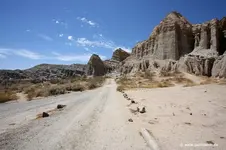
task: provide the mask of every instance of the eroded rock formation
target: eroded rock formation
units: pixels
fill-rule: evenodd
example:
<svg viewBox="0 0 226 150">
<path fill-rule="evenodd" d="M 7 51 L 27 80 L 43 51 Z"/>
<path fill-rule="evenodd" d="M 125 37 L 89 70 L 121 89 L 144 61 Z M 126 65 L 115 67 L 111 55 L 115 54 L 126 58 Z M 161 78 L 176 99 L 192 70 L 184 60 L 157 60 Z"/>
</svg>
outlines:
<svg viewBox="0 0 226 150">
<path fill-rule="evenodd" d="M 224 77 L 223 73 L 226 74 L 225 68 L 220 64 L 224 64 L 224 57 L 219 56 L 225 52 L 226 48 L 226 17 L 220 20 L 216 19 L 211 20 L 201 24 L 192 24 L 187 21 L 181 14 L 176 12 L 172 12 L 165 17 L 160 23 L 160 24 L 153 29 L 153 31 L 148 40 L 143 41 L 137 44 L 132 50 L 132 55 L 124 61 L 121 69 L 122 73 L 127 73 L 137 71 L 143 71 L 147 69 L 154 69 L 159 68 L 167 70 L 180 70 L 199 75 L 214 76 Z M 218 67 L 224 70 L 218 71 Z M 156 66 L 156 62 L 161 62 Z M 164 60 L 165 62 L 159 61 Z"/>
<path fill-rule="evenodd" d="M 95 54 L 93 54 L 90 59 L 87 65 L 87 75 L 100 76 L 106 75 L 105 74 L 106 72 L 104 63 L 103 62 L 99 56 Z"/>
<path fill-rule="evenodd" d="M 122 61 L 124 60 L 129 56 L 131 55 L 129 53 L 125 51 L 120 48 L 118 49 L 117 49 L 114 51 L 111 59 L 117 61 L 121 62 Z"/>
</svg>

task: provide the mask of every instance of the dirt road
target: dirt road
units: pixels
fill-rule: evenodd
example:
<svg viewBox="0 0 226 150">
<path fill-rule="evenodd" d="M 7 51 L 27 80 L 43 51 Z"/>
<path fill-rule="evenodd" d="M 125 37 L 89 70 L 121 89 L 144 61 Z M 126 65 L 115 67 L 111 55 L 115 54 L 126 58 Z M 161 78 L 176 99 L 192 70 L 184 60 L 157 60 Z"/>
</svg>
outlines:
<svg viewBox="0 0 226 150">
<path fill-rule="evenodd" d="M 142 149 L 148 149 L 138 130 L 133 123 L 128 122 L 129 112 L 121 103 L 123 100 L 122 94 L 116 92 L 116 83 L 112 80 L 108 80 L 105 86 L 94 90 L 78 93 L 74 93 L 27 102 L 13 102 L 0 105 L 0 150 L 9 150 L 13 149 L 20 150 L 55 150 L 59 149 L 64 150 L 99 150 L 104 149 L 111 150 L 115 149 L 120 150 L 133 149 L 137 150 Z M 67 105 L 63 110 L 55 112 L 47 118 L 35 119 L 37 114 L 46 111 L 56 108 L 57 104 L 63 104 Z"/>
</svg>

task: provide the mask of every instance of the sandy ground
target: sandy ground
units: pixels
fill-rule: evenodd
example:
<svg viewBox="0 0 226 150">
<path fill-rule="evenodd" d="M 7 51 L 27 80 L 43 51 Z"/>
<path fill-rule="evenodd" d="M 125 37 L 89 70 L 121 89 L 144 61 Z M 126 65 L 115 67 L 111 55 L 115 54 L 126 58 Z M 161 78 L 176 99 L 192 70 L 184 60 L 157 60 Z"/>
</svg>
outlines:
<svg viewBox="0 0 226 150">
<path fill-rule="evenodd" d="M 148 149 L 143 139 L 139 134 L 139 127 L 133 122 L 128 122 L 129 117 L 131 115 L 124 104 L 124 99 L 121 93 L 116 92 L 116 83 L 112 80 L 108 80 L 105 86 L 97 89 L 85 92 L 72 93 L 55 97 L 51 97 L 43 99 L 30 101 L 31 102 L 23 101 L 18 101 L 2 104 L 0 106 L 0 150 L 10 150 L 14 149 L 19 150 L 97 150 L 128 150 L 132 149 L 137 150 L 143 150 Z M 57 104 L 63 104 L 67 105 L 63 110 L 55 112 L 47 118 L 35 119 L 37 114 L 46 111 L 56 108 Z"/>
<path fill-rule="evenodd" d="M 179 86 L 167 88 L 147 89 L 141 89 L 126 91 L 129 97 L 135 100 L 138 104 L 129 105 L 130 101 L 124 100 L 124 104 L 128 109 L 135 109 L 142 106 L 146 106 L 147 113 L 141 114 L 130 114 L 137 127 L 144 127 L 150 131 L 156 140 L 161 150 L 179 150 L 183 149 L 196 150 L 208 150 L 212 149 L 221 150 L 226 150 L 226 85 L 220 85 L 212 84 L 210 85 L 206 85 L 190 87 L 185 87 Z"/>
</svg>

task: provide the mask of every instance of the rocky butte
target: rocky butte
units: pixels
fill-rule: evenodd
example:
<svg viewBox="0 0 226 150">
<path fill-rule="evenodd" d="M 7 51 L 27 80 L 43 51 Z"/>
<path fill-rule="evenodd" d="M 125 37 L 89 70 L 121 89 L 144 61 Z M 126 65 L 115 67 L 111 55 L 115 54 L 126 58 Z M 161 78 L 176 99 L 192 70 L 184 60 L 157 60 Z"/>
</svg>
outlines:
<svg viewBox="0 0 226 150">
<path fill-rule="evenodd" d="M 180 13 L 176 12 L 171 12 L 156 26 L 148 39 L 138 43 L 132 50 L 131 56 L 130 56 L 122 62 L 120 70 L 123 73 L 133 73 L 139 71 L 151 70 L 180 71 L 184 71 L 189 73 L 193 73 L 197 75 L 201 75 L 219 77 L 226 77 L 226 57 L 225 53 L 226 47 L 226 16 L 220 20 L 214 19 L 201 24 L 192 24 L 184 17 Z"/>
</svg>

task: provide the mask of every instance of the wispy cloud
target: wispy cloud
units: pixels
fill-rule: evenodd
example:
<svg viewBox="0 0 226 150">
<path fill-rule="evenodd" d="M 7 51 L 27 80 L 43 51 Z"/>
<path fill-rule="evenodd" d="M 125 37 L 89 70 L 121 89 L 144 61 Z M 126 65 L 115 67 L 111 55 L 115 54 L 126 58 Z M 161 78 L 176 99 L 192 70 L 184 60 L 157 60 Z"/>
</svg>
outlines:
<svg viewBox="0 0 226 150">
<path fill-rule="evenodd" d="M 126 46 L 121 46 L 114 43 L 113 41 L 109 40 L 102 39 L 98 40 L 89 40 L 85 38 L 78 38 L 76 41 L 77 45 L 79 46 L 88 47 L 86 46 L 93 47 L 100 47 L 110 49 L 114 51 L 114 50 L 118 48 L 122 48 L 124 50 L 128 52 L 131 52 L 131 49 L 129 48 L 124 47 Z"/>
<path fill-rule="evenodd" d="M 59 37 L 63 37 L 65 35 L 63 34 L 59 34 Z"/>
<path fill-rule="evenodd" d="M 21 50 L 14 51 L 13 50 L 14 54 L 24 57 L 31 59 L 35 59 L 35 60 L 43 58 L 43 56 L 39 54 L 28 50 L 23 49 Z"/>
<path fill-rule="evenodd" d="M 35 59 L 35 60 L 44 58 L 44 56 L 32 51 L 24 49 L 14 49 L 4 48 L 0 48 L 0 55 L 1 55 L 5 58 L 9 55 L 15 55 L 31 59 Z"/>
<path fill-rule="evenodd" d="M 6 57 L 9 55 L 11 55 L 18 56 L 34 60 L 50 60 L 67 61 L 71 61 L 85 63 L 89 60 L 92 54 L 93 54 L 91 50 L 88 49 L 86 49 L 90 51 L 88 53 L 80 54 L 73 54 L 73 53 L 68 54 L 62 53 L 64 54 L 57 52 L 53 52 L 47 55 L 43 55 L 39 53 L 30 50 L 24 49 L 16 49 L 4 48 L 0 48 L 0 59 L 8 58 Z M 103 60 L 104 60 L 108 57 L 99 54 L 100 58 Z"/>
<path fill-rule="evenodd" d="M 51 20 L 55 23 L 63 26 L 67 29 L 68 28 L 68 24 L 65 22 L 57 19 L 53 19 Z"/>
<path fill-rule="evenodd" d="M 0 53 L 0 60 L 2 58 L 6 58 L 6 55 Z"/>
<path fill-rule="evenodd" d="M 38 34 L 37 36 L 47 41 L 52 41 L 54 40 L 50 37 L 44 34 Z"/>
<path fill-rule="evenodd" d="M 79 20 L 83 23 L 90 25 L 92 27 L 98 27 L 98 24 L 96 22 L 86 19 L 88 18 L 82 17 L 77 17 L 78 21 Z"/>
<path fill-rule="evenodd" d="M 75 61 L 82 62 L 86 62 L 90 59 L 91 55 L 92 54 L 77 54 L 79 55 L 75 54 L 71 54 L 67 55 L 58 53 L 56 52 L 51 53 L 54 55 L 55 55 L 55 59 L 62 61 Z"/>
</svg>

